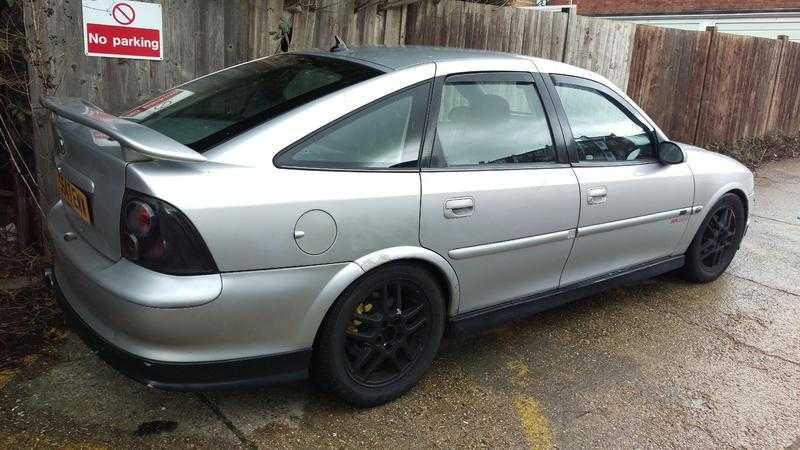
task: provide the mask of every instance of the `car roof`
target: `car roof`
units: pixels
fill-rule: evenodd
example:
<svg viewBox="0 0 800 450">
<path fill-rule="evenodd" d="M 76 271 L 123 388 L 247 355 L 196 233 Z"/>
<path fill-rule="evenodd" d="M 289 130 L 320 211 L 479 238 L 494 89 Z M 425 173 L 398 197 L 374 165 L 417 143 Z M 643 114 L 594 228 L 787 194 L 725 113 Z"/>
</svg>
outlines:
<svg viewBox="0 0 800 450">
<path fill-rule="evenodd" d="M 577 76 L 592 79 L 606 81 L 603 77 L 593 72 L 574 66 L 551 60 L 508 53 L 487 50 L 418 46 L 387 47 L 383 46 L 365 46 L 334 52 L 305 52 L 312 54 L 340 58 L 362 63 L 386 71 L 393 71 L 424 64 L 471 59 L 496 60 L 517 60 L 521 59 L 532 61 L 538 70 L 542 72 Z"/>
<path fill-rule="evenodd" d="M 404 46 L 396 47 L 374 46 L 352 48 L 344 51 L 328 52 L 316 51 L 304 53 L 343 59 L 368 65 L 385 72 L 397 71 L 425 64 L 464 60 L 479 60 L 481 66 L 485 62 L 487 71 L 492 71 L 491 65 L 492 61 L 526 60 L 532 62 L 535 70 L 541 73 L 563 75 L 578 77 L 596 81 L 610 88 L 626 100 L 641 114 L 649 121 L 659 135 L 666 139 L 666 136 L 654 121 L 621 89 L 605 77 L 595 72 L 561 62 L 540 58 L 502 52 L 482 50 L 423 46 Z"/>
<path fill-rule="evenodd" d="M 343 51 L 331 52 L 318 52 L 317 54 L 361 61 L 380 66 L 385 70 L 398 70 L 409 67 L 423 64 L 476 58 L 487 59 L 517 59 L 525 57 L 505 53 L 489 51 L 466 49 L 419 46 L 389 47 L 379 46 L 370 46 L 366 47 L 357 47 Z"/>
</svg>

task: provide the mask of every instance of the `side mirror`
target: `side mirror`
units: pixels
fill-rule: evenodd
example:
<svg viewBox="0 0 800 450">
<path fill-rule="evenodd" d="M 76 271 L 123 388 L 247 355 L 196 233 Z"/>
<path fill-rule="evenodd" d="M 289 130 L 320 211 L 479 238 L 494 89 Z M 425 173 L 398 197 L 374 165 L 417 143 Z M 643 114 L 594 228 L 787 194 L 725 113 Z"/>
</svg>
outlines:
<svg viewBox="0 0 800 450">
<path fill-rule="evenodd" d="M 658 160 L 664 164 L 678 164 L 683 162 L 685 158 L 682 150 L 680 146 L 673 142 L 665 141 L 660 143 L 658 150 Z"/>
</svg>

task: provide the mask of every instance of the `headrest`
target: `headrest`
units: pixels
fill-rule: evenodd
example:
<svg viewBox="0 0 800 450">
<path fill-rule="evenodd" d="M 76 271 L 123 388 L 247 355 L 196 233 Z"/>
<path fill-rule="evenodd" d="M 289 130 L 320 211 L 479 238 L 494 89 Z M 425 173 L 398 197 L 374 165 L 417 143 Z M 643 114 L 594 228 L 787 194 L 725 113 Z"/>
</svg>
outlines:
<svg viewBox="0 0 800 450">
<path fill-rule="evenodd" d="M 466 106 L 458 106 L 451 109 L 448 115 L 448 120 L 454 122 L 463 122 L 468 120 L 470 113 L 471 109 Z"/>
<path fill-rule="evenodd" d="M 508 115 L 510 112 L 510 107 L 508 101 L 499 95 L 488 94 L 483 96 L 480 101 L 481 113 L 483 115 Z"/>
</svg>

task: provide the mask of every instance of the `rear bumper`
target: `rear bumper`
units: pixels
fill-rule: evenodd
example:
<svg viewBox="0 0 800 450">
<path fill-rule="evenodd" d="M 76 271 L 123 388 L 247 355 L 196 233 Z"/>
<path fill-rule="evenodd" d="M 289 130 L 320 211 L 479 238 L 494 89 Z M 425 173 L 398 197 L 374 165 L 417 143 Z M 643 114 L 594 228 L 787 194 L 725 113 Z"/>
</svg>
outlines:
<svg viewBox="0 0 800 450">
<path fill-rule="evenodd" d="M 318 328 L 329 306 L 348 281 L 334 282 L 337 277 L 350 281 L 364 272 L 354 262 L 292 268 L 216 274 L 199 277 L 172 277 L 150 271 L 122 259 L 118 261 L 109 260 L 76 233 L 67 219 L 65 207 L 59 202 L 48 215 L 48 227 L 55 253 L 52 281 L 56 292 L 79 332 L 103 359 L 133 378 L 150 385 L 168 389 L 203 389 L 282 382 L 303 378 L 307 375 L 311 348 Z"/>
<path fill-rule="evenodd" d="M 242 388 L 284 383 L 302 380 L 308 377 L 308 370 L 312 351 L 306 350 L 261 357 L 222 361 L 194 363 L 172 363 L 152 360 L 134 355 L 111 344 L 89 327 L 70 305 L 59 286 L 57 276 L 52 276 L 51 281 L 54 293 L 64 311 L 65 317 L 72 328 L 98 357 L 120 372 L 131 378 L 148 386 L 167 390 L 190 391 Z"/>
</svg>

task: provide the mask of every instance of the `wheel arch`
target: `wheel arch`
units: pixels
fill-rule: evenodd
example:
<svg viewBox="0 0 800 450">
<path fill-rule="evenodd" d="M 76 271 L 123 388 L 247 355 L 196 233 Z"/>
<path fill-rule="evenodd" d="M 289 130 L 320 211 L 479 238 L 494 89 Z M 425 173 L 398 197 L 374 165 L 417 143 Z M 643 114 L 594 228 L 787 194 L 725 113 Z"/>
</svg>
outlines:
<svg viewBox="0 0 800 450">
<path fill-rule="evenodd" d="M 386 264 L 405 261 L 419 264 L 431 272 L 436 278 L 443 290 L 446 302 L 446 310 L 449 315 L 453 315 L 457 312 L 459 304 L 459 282 L 455 271 L 449 263 L 440 255 L 428 249 L 414 246 L 402 246 L 381 250 L 364 256 L 354 261 L 367 273 Z"/>
<path fill-rule="evenodd" d="M 453 268 L 444 258 L 432 251 L 421 247 L 409 246 L 403 246 L 384 249 L 363 256 L 355 261 L 348 264 L 332 277 L 326 285 L 320 292 L 307 312 L 301 327 L 299 339 L 307 348 L 313 344 L 324 319 L 334 303 L 349 286 L 368 273 L 387 264 L 402 262 L 411 262 L 422 265 L 434 275 L 442 288 L 445 296 L 447 315 L 452 316 L 457 312 L 459 303 L 459 285 L 457 276 Z"/>
<path fill-rule="evenodd" d="M 750 207 L 749 203 L 749 199 L 747 195 L 742 188 L 736 187 L 721 195 L 724 195 L 728 193 L 732 193 L 738 196 L 742 203 L 744 207 L 745 213 L 745 221 L 749 218 Z"/>
<path fill-rule="evenodd" d="M 711 197 L 706 201 L 696 198 L 694 202 L 695 206 L 703 206 L 703 210 L 698 214 L 694 214 L 679 244 L 672 253 L 679 254 L 683 253 L 687 250 L 711 208 L 726 194 L 731 193 L 737 195 L 743 203 L 745 211 L 745 221 L 749 216 L 750 206 L 745 186 L 737 182 L 731 182 L 717 189 Z"/>
</svg>

